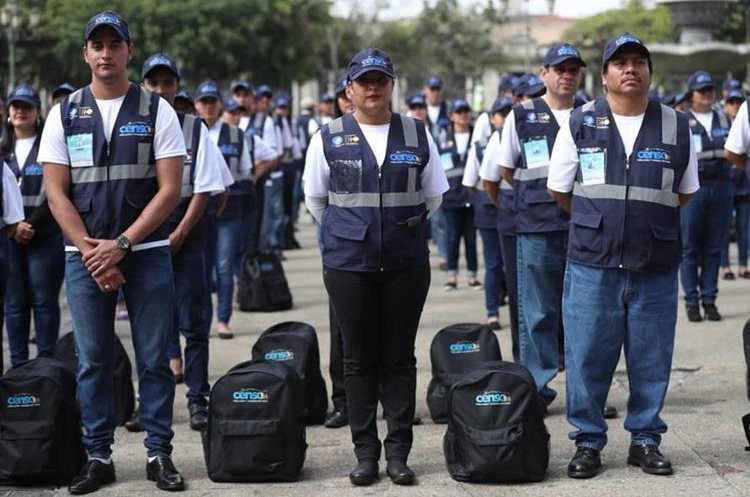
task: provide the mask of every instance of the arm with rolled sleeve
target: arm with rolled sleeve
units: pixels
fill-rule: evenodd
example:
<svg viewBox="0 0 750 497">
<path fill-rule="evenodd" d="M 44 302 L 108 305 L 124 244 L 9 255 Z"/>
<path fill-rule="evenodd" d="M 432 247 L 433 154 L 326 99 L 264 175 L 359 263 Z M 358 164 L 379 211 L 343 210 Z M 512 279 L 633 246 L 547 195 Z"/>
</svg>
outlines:
<svg viewBox="0 0 750 497">
<path fill-rule="evenodd" d="M 547 187 L 550 194 L 565 211 L 570 213 L 572 193 L 573 187 L 579 164 L 578 151 L 570 131 L 569 124 L 566 120 L 562 125 L 556 137 L 550 158 L 549 173 L 547 180 Z"/>
<path fill-rule="evenodd" d="M 496 131 L 490 136 L 479 170 L 479 175 L 481 179 L 483 188 L 494 205 L 498 206 L 498 194 L 499 182 L 501 178 L 500 170 L 501 168 L 499 160 L 500 144 L 500 132 Z"/>
<path fill-rule="evenodd" d="M 747 102 L 743 102 L 734 121 L 731 126 L 730 131 L 725 143 L 725 154 L 727 159 L 736 167 L 740 169 L 745 169 L 747 160 L 747 153 L 750 146 L 750 123 L 748 120 Z"/>
<path fill-rule="evenodd" d="M 520 142 L 517 131 L 515 121 L 516 116 L 515 111 L 510 112 L 503 127 L 497 159 L 501 167 L 500 174 L 509 184 L 513 185 L 513 172 L 522 153 Z"/>
<path fill-rule="evenodd" d="M 330 170 L 323 151 L 323 145 L 320 133 L 315 133 L 311 138 L 309 147 L 307 151 L 303 176 L 302 180 L 306 206 L 319 225 L 328 203 L 329 179 Z"/>
<path fill-rule="evenodd" d="M 462 179 L 462 185 L 471 189 L 475 189 L 479 180 L 479 172 L 480 164 L 476 153 L 477 145 L 475 144 L 469 144 L 470 147 Z"/>
</svg>

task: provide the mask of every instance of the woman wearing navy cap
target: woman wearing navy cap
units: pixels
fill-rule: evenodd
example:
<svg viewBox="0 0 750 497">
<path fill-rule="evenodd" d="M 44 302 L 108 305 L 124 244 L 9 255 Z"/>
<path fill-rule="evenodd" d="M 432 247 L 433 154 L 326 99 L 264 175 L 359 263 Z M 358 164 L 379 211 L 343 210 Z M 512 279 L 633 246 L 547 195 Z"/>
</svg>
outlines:
<svg viewBox="0 0 750 497">
<path fill-rule="evenodd" d="M 430 281 L 429 253 L 427 243 L 426 219 L 439 205 L 448 186 L 435 145 L 422 123 L 390 111 L 395 74 L 389 55 L 378 49 L 365 49 L 354 56 L 349 65 L 347 92 L 356 110 L 325 125 L 311 139 L 303 178 L 307 206 L 321 226 L 323 277 L 342 333 L 344 349 L 344 373 L 348 416 L 358 464 L 349 476 L 354 485 L 369 485 L 377 480 L 381 447 L 376 424 L 377 404 L 382 403 L 388 431 L 384 442 L 388 477 L 398 485 L 414 484 L 415 476 L 406 463 L 413 441 L 412 426 L 415 407 L 416 365 L 414 342 Z"/>
<path fill-rule="evenodd" d="M 36 342 L 39 356 L 51 356 L 59 334 L 60 322 L 59 294 L 64 274 L 64 254 L 62 234 L 49 209 L 42 184 L 42 166 L 36 161 L 43 122 L 41 117 L 40 100 L 36 89 L 29 85 L 21 85 L 14 89 L 9 98 L 9 114 L 4 139 L 0 148 L 0 153 L 15 175 L 23 197 L 24 219 L 18 224 L 8 245 L 8 293 L 5 300 L 7 329 L 12 366 L 29 359 L 28 347 L 32 314 L 36 335 Z"/>
</svg>

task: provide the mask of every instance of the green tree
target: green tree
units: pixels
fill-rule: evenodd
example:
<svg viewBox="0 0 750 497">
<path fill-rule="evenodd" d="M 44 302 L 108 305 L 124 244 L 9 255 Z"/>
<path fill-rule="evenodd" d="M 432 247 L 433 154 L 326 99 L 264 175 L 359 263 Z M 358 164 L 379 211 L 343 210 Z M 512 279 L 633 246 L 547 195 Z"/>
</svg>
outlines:
<svg viewBox="0 0 750 497">
<path fill-rule="evenodd" d="M 730 4 L 727 10 L 723 21 L 714 32 L 714 39 L 734 43 L 746 43 L 750 42 L 750 0 L 739 0 L 738 2 Z"/>
</svg>

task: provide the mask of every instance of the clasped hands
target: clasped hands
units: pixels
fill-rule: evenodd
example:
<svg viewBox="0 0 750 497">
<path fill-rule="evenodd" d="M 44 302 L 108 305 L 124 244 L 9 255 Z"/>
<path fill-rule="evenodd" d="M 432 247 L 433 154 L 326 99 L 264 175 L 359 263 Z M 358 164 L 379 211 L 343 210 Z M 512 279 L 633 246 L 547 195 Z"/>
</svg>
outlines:
<svg viewBox="0 0 750 497">
<path fill-rule="evenodd" d="M 83 254 L 82 260 L 90 274 L 97 284 L 102 292 L 107 293 L 117 291 L 126 281 L 122 273 L 116 265 L 123 259 L 125 252 L 118 247 L 116 240 L 90 238 L 85 236 L 84 240 L 93 247 Z"/>
</svg>

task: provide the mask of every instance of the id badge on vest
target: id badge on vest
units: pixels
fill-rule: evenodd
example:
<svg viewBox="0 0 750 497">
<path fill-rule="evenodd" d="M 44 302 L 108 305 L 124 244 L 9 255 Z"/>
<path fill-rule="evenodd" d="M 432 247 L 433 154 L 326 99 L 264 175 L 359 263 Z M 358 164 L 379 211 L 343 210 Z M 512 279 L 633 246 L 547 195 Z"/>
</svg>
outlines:
<svg viewBox="0 0 750 497">
<path fill-rule="evenodd" d="M 602 148 L 584 148 L 579 150 L 579 160 L 582 182 L 583 185 L 598 185 L 606 183 L 606 149 Z"/>
<path fill-rule="evenodd" d="M 440 156 L 441 163 L 444 171 L 450 170 L 454 168 L 453 155 L 451 152 L 444 152 Z"/>
<path fill-rule="evenodd" d="M 696 154 L 703 152 L 703 139 L 701 134 L 692 134 L 693 142 Z"/>
<path fill-rule="evenodd" d="M 93 133 L 81 133 L 78 134 L 67 136 L 67 146 L 70 159 L 71 167 L 89 167 L 94 165 L 93 156 Z"/>
<path fill-rule="evenodd" d="M 527 168 L 531 169 L 548 166 L 550 156 L 546 137 L 541 137 L 539 138 L 534 138 L 523 142 L 523 150 L 526 161 Z"/>
</svg>

